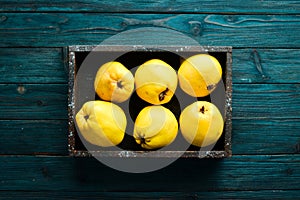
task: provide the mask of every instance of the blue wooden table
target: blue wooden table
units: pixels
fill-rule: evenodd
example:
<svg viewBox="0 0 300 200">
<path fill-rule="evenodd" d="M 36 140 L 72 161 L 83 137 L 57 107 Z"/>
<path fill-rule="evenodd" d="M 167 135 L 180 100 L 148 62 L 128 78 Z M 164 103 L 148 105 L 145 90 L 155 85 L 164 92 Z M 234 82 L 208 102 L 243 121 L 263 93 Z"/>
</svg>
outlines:
<svg viewBox="0 0 300 200">
<path fill-rule="evenodd" d="M 300 2 L 293 0 L 280 1 L 202 0 L 166 0 L 136 1 L 84 0 L 72 1 L 68 0 L 38 1 L 25 0 L 21 1 L 0 0 L 0 158 L 0 199 L 16 198 L 25 199 L 41 198 L 48 199 L 128 199 L 189 199 L 254 198 L 293 199 L 300 198 L 300 24 Z M 64 47 L 71 45 L 95 45 L 117 33 L 140 27 L 160 27 L 175 30 L 195 39 L 202 45 L 225 46 L 233 46 L 233 106 L 232 157 L 223 159 L 180 159 L 162 170 L 144 174 L 130 174 L 116 171 L 105 166 L 93 158 L 69 158 L 67 149 L 68 119 L 67 101 L 68 89 L 68 70 L 65 65 Z"/>
</svg>

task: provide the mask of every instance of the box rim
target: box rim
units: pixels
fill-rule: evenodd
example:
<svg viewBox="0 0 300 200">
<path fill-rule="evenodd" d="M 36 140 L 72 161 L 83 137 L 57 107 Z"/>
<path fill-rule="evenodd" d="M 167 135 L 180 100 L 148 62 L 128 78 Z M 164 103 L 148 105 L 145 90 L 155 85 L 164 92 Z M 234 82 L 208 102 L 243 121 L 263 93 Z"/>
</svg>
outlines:
<svg viewBox="0 0 300 200">
<path fill-rule="evenodd" d="M 171 158 L 171 157 L 194 158 L 224 158 L 232 156 L 232 146 L 231 142 L 232 132 L 232 46 L 185 46 L 181 45 L 175 46 L 147 45 L 99 45 L 70 45 L 64 51 L 69 71 L 68 88 L 68 148 L 69 156 L 80 157 L 89 157 L 93 156 L 106 157 L 123 157 L 128 158 L 133 157 L 137 158 L 142 157 Z M 226 68 L 225 73 L 226 91 L 225 96 L 226 100 L 225 105 L 225 143 L 223 151 L 153 151 L 149 152 L 145 151 L 131 151 L 127 150 L 117 151 L 93 151 L 75 150 L 75 133 L 74 92 L 75 64 L 75 52 L 89 52 L 93 50 L 94 51 L 152 51 L 165 50 L 177 52 L 179 51 L 184 52 L 192 52 L 199 51 L 199 53 L 204 52 L 226 52 Z"/>
</svg>

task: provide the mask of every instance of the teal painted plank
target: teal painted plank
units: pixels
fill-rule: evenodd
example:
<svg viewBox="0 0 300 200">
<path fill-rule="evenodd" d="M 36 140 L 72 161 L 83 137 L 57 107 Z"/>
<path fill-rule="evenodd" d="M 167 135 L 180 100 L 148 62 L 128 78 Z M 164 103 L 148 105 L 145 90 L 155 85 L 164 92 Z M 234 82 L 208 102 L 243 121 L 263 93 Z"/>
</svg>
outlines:
<svg viewBox="0 0 300 200">
<path fill-rule="evenodd" d="M 68 122 L 65 120 L 0 120 L 0 139 L 1 143 L 0 148 L 0 154 L 41 154 L 45 153 L 50 154 L 67 154 L 67 145 L 68 141 L 67 138 Z"/>
<path fill-rule="evenodd" d="M 154 0 L 148 1 L 142 0 L 138 1 L 128 0 L 114 1 L 104 0 L 100 1 L 92 0 L 79 0 L 75 2 L 68 0 L 61 1 L 57 0 L 51 1 L 50 5 L 48 1 L 43 0 L 33 1 L 28 0 L 18 1 L 1 0 L 0 3 L 2 5 L 0 11 L 4 11 L 8 12 L 13 11 L 43 11 L 49 12 L 53 11 L 68 12 L 142 12 L 174 12 L 178 13 L 187 12 L 198 13 L 200 12 L 211 13 L 276 13 L 299 14 L 300 7 L 298 2 L 293 0 L 276 1 L 272 0 L 267 0 L 263 1 L 255 0 L 242 1 L 238 0 L 233 0 L 229 2 L 225 0 L 210 1 L 210 0 L 188 0 L 181 1 L 175 0 Z"/>
<path fill-rule="evenodd" d="M 233 68 L 233 83 L 300 83 L 300 60 L 298 59 L 300 56 L 300 49 L 233 49 Z M 264 78 L 258 70 L 256 66 L 254 51 L 256 51 L 263 71 L 263 73 L 266 77 Z"/>
<path fill-rule="evenodd" d="M 215 192 L 211 191 L 197 192 L 162 192 L 158 191 L 144 192 L 101 192 L 95 191 L 91 192 L 63 191 L 55 191 L 55 193 L 46 191 L 47 192 L 37 191 L 10 191 L 0 192 L 0 198 L 7 199 L 11 198 L 16 199 L 31 199 L 42 199 L 40 200 L 47 199 L 45 200 L 52 199 L 58 200 L 73 199 L 86 200 L 95 199 L 124 200 L 131 199 L 129 200 L 154 199 L 169 199 L 176 200 L 191 199 L 195 200 L 204 199 L 249 199 L 253 198 L 260 199 L 293 199 L 296 197 L 300 196 L 300 190 L 260 190 L 258 191 L 219 191 Z"/>
<path fill-rule="evenodd" d="M 60 83 L 66 83 L 68 78 L 67 74 L 66 69 L 64 69 L 62 60 L 63 60 L 62 50 L 59 48 L 53 48 L 49 49 L 45 48 L 0 48 L 0 83 L 53 83 L 51 82 Z"/>
<path fill-rule="evenodd" d="M 53 47 L 80 44 L 91 44 L 96 45 L 108 38 L 123 31 L 143 27 L 151 27 L 168 28 L 185 34 L 195 39 L 202 45 L 228 46 L 239 47 L 278 47 L 300 48 L 300 34 L 294 34 L 300 32 L 300 16 L 296 15 L 227 15 L 205 14 L 112 14 L 86 13 L 2 13 L 2 17 L 0 32 L 0 47 L 27 46 L 48 46 Z M 179 35 L 173 36 L 169 34 L 165 35 L 161 34 L 138 41 L 144 44 L 169 44 Z M 118 44 L 136 44 L 136 37 L 129 38 L 125 37 L 122 41 L 117 41 Z M 186 44 L 186 40 L 178 41 L 181 45 Z M 139 35 L 144 35 L 142 31 Z M 156 40 L 158 36 L 161 40 Z"/>
<path fill-rule="evenodd" d="M 255 119 L 278 119 L 295 118 L 299 118 L 300 108 L 300 84 L 233 84 L 232 110 L 232 114 L 233 118 L 238 119 L 248 118 Z"/>
<path fill-rule="evenodd" d="M 38 156 L 39 157 L 25 156 L 0 156 L 0 186 L 1 190 L 44 191 L 87 191 L 110 192 L 119 191 L 134 192 L 161 191 L 176 192 L 207 191 L 234 190 L 299 190 L 300 172 L 300 155 L 281 155 L 279 156 L 235 156 L 231 158 L 221 159 L 181 159 L 167 167 L 155 172 L 143 174 L 130 174 L 116 171 L 105 166 L 93 158 L 48 157 Z"/>
<path fill-rule="evenodd" d="M 287 119 L 283 120 L 261 119 L 257 120 L 253 119 L 233 119 L 232 144 L 232 151 L 234 155 L 246 155 L 287 154 L 300 153 L 300 137 L 298 133 L 300 132 L 300 119 Z M 35 154 L 39 153 L 67 155 L 67 145 L 68 124 L 67 120 L 0 120 L 0 139 L 1 143 L 0 148 L 0 154 L 13 155 Z"/>
<path fill-rule="evenodd" d="M 0 115 L 0 119 L 67 119 L 67 96 L 68 86 L 65 84 L 6 84 L 0 84 L 0 108 L 1 112 Z"/>
<path fill-rule="evenodd" d="M 234 155 L 239 154 L 255 154 L 275 154 L 296 153 L 300 153 L 300 119 L 279 119 L 281 120 L 265 119 L 252 120 L 246 119 L 237 119 L 233 120 L 232 129 L 232 151 Z"/>
<path fill-rule="evenodd" d="M 63 66 L 63 59 L 62 50 L 59 48 L 0 48 L 0 72 L 2 75 L 0 78 L 0 83 L 67 83 L 68 78 L 67 71 Z M 257 69 L 254 61 L 253 54 L 254 49 L 250 48 L 244 49 L 233 49 L 233 83 L 300 83 L 300 60 L 298 59 L 300 56 L 300 51 L 297 49 L 256 49 L 261 60 L 261 64 L 264 72 L 269 78 L 265 79 Z"/>
</svg>

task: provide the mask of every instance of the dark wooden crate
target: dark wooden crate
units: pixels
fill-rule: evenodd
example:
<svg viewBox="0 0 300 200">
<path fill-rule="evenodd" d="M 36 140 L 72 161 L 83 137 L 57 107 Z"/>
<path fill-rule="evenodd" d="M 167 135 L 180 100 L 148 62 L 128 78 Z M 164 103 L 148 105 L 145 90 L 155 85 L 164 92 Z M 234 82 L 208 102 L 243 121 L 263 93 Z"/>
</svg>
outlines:
<svg viewBox="0 0 300 200">
<path fill-rule="evenodd" d="M 69 46 L 67 52 L 69 64 L 69 93 L 68 108 L 69 126 L 68 143 L 69 155 L 83 157 L 94 155 L 106 157 L 180 157 L 191 158 L 195 157 L 200 158 L 205 158 L 209 157 L 216 158 L 230 157 L 232 155 L 231 148 L 232 112 L 232 47 L 222 46 L 207 46 L 203 47 L 193 46 L 108 46 L 89 46 L 78 45 L 76 46 Z M 99 67 L 106 62 L 113 60 L 119 61 L 126 66 L 137 66 L 150 59 L 154 58 L 158 58 L 163 60 L 172 66 L 176 70 L 178 70 L 181 59 L 200 53 L 207 53 L 217 58 L 222 67 L 223 73 L 222 79 L 224 84 L 225 91 L 224 96 L 224 106 L 225 120 L 224 129 L 222 135 L 211 151 L 191 145 L 186 151 L 179 151 L 174 149 L 163 151 L 151 151 L 140 148 L 136 145 L 132 137 L 126 134 L 123 141 L 118 146 L 123 150 L 114 150 L 107 148 L 95 147 L 92 152 L 85 148 L 78 135 L 75 124 L 75 117 L 76 113 L 84 102 L 77 102 L 75 80 L 79 69 L 84 61 L 91 52 L 99 57 Z M 142 100 L 134 103 L 139 108 L 130 116 L 136 116 L 137 112 L 147 105 Z M 89 74 L 86 80 L 89 84 L 93 86 L 93 77 L 96 74 Z M 172 102 L 163 105 L 172 111 L 173 106 Z M 91 100 L 96 99 L 100 99 L 95 92 L 93 97 L 86 98 Z M 198 98 L 198 100 L 203 100 L 210 101 L 210 95 L 203 98 Z M 178 120 L 180 112 L 177 112 L 175 107 L 175 115 Z M 131 98 L 138 98 L 135 92 Z M 181 136 L 180 129 L 176 140 Z M 135 59 L 137 57 L 140 59 Z"/>
</svg>

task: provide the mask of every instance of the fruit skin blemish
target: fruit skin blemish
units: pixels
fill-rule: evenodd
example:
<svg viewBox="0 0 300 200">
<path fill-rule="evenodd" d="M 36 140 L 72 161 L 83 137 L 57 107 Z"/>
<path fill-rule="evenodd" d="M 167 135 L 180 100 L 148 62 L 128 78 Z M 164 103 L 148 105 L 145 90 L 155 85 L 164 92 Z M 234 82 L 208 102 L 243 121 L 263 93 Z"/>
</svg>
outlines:
<svg viewBox="0 0 300 200">
<path fill-rule="evenodd" d="M 203 105 L 199 111 L 203 114 L 204 114 L 205 109 Z"/>
</svg>

